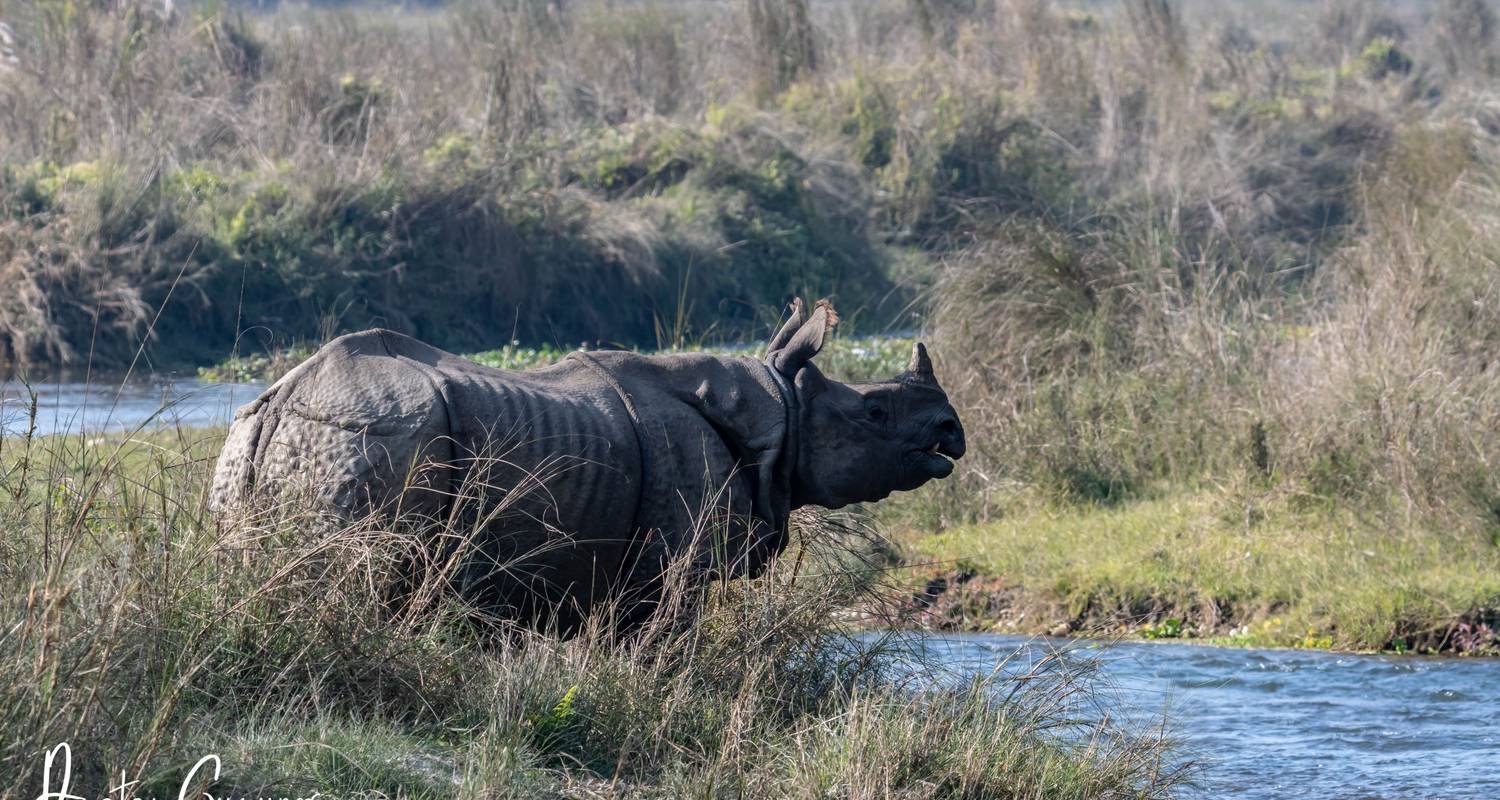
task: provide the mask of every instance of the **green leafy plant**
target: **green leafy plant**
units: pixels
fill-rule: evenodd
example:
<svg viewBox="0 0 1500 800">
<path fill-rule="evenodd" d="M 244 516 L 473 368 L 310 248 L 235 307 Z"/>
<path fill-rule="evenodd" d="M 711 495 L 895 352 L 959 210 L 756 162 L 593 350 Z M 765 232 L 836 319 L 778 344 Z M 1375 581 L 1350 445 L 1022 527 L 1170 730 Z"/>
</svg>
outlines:
<svg viewBox="0 0 1500 800">
<path fill-rule="evenodd" d="M 1156 624 L 1143 629 L 1141 634 L 1143 638 L 1151 640 L 1160 639 L 1173 639 L 1182 637 L 1184 630 L 1184 620 L 1177 618 L 1167 618 Z"/>
</svg>

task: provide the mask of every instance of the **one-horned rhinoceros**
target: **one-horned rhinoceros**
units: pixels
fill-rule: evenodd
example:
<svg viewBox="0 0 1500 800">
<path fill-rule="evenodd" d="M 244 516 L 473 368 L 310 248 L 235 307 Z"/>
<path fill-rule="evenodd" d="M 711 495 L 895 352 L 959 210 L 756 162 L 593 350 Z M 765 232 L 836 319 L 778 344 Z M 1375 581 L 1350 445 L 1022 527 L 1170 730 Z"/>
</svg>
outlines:
<svg viewBox="0 0 1500 800">
<path fill-rule="evenodd" d="M 518 372 L 485 367 L 391 331 L 372 330 L 336 338 L 237 412 L 216 467 L 210 500 L 217 509 L 245 508 L 252 498 L 301 490 L 343 515 L 392 514 L 475 528 L 452 584 L 472 603 L 499 617 L 570 633 L 592 612 L 609 603 L 618 626 L 629 627 L 646 620 L 656 604 L 667 562 L 687 563 L 694 578 L 759 574 L 786 545 L 790 510 L 809 504 L 832 508 L 878 499 L 949 475 L 966 446 L 962 428 L 921 344 L 916 344 L 906 373 L 882 382 L 847 384 L 826 378 L 813 363 L 838 318 L 830 305 L 821 301 L 811 313 L 795 300 L 790 319 L 775 333 L 764 359 L 697 354 L 647 355 L 611 351 L 577 352 L 549 367 Z"/>
</svg>

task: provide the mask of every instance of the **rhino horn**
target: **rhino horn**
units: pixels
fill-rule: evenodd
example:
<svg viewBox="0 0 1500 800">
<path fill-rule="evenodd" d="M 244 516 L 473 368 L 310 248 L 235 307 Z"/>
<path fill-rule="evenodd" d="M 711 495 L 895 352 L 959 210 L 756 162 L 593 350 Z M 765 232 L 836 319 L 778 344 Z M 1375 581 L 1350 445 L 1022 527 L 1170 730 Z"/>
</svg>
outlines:
<svg viewBox="0 0 1500 800">
<path fill-rule="evenodd" d="M 920 379 L 931 380 L 935 377 L 932 363 L 924 344 L 918 341 L 914 344 L 912 352 L 907 368 L 908 373 Z"/>
</svg>

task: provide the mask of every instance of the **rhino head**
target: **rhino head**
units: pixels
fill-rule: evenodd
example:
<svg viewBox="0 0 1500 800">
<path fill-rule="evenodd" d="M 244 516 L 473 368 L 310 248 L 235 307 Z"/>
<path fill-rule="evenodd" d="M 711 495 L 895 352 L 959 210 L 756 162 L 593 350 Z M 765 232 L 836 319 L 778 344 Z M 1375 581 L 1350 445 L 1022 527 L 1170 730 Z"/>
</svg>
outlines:
<svg viewBox="0 0 1500 800">
<path fill-rule="evenodd" d="M 800 300 L 794 301 L 792 315 L 772 339 L 765 363 L 795 388 L 798 418 L 796 453 L 790 488 L 793 507 L 812 504 L 834 509 L 853 503 L 880 500 L 894 492 L 916 489 L 931 480 L 948 477 L 966 449 L 963 429 L 957 414 L 937 380 L 924 344 L 916 342 L 906 372 L 882 382 L 844 383 L 826 378 L 812 361 L 839 320 L 831 305 L 821 300 L 809 315 Z"/>
</svg>

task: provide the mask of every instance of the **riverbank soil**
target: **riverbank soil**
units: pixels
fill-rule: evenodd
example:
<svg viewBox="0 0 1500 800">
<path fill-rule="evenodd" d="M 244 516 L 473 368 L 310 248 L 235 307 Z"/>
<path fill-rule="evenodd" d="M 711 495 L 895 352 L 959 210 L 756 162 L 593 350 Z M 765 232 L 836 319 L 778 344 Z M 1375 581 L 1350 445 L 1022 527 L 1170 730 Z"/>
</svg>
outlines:
<svg viewBox="0 0 1500 800">
<path fill-rule="evenodd" d="M 1500 554 L 1491 542 L 1420 527 L 1402 528 L 1349 507 L 1296 496 L 1199 488 L 1104 505 L 1069 505 L 1018 496 L 995 522 L 954 526 L 938 533 L 897 526 L 894 534 L 920 584 L 912 603 L 920 608 L 919 623 L 935 629 L 1194 640 L 1248 646 L 1500 655 Z"/>
</svg>

